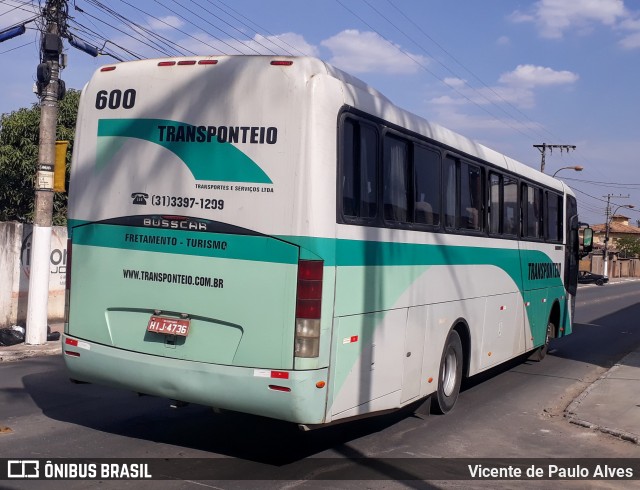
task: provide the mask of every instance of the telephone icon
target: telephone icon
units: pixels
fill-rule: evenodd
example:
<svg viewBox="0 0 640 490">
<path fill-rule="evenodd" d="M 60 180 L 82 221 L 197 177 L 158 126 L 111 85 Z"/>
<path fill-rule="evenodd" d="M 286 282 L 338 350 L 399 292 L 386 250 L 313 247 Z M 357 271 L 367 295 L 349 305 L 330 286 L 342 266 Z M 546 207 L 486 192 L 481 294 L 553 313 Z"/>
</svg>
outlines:
<svg viewBox="0 0 640 490">
<path fill-rule="evenodd" d="M 147 204 L 147 200 L 149 197 L 148 193 L 136 192 L 131 194 L 132 199 L 133 197 L 133 204 L 141 205 L 145 205 Z"/>
</svg>

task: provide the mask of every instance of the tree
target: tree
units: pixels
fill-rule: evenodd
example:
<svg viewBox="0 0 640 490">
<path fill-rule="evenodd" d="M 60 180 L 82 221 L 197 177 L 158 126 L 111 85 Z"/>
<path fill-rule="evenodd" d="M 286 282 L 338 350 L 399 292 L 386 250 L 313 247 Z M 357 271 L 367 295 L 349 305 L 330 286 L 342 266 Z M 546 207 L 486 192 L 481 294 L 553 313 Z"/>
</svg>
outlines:
<svg viewBox="0 0 640 490">
<path fill-rule="evenodd" d="M 620 251 L 620 256 L 623 258 L 627 258 L 636 257 L 640 255 L 640 239 L 632 237 L 622 237 L 616 240 L 616 246 Z"/>
<path fill-rule="evenodd" d="M 0 117 L 0 221 L 8 221 L 33 222 L 35 194 L 34 184 L 38 159 L 40 112 L 40 106 L 35 104 L 29 109 L 23 108 Z M 71 88 L 59 103 L 58 112 L 57 132 L 56 136 L 58 140 L 66 140 L 70 141 L 66 163 L 66 182 L 68 186 L 70 160 L 72 151 L 80 92 Z M 54 200 L 53 225 L 66 225 L 67 193 L 55 193 Z"/>
</svg>

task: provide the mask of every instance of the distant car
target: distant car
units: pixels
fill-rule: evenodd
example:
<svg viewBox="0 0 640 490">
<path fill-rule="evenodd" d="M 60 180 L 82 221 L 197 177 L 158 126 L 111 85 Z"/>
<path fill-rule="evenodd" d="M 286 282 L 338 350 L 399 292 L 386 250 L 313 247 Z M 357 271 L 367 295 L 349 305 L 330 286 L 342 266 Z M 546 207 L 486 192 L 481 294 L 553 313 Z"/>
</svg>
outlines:
<svg viewBox="0 0 640 490">
<path fill-rule="evenodd" d="M 599 274 L 595 274 L 587 271 L 580 271 L 578 278 L 578 283 L 585 284 L 595 283 L 596 285 L 601 286 L 608 282 L 608 277 Z"/>
</svg>

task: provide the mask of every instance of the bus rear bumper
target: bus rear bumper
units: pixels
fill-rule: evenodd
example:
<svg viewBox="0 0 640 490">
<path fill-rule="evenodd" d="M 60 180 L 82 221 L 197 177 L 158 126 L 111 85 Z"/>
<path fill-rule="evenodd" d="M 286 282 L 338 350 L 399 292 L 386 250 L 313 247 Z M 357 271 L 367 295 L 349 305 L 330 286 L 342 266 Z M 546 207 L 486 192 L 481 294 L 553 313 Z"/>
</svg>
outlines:
<svg viewBox="0 0 640 490">
<path fill-rule="evenodd" d="M 322 424 L 325 419 L 328 369 L 289 371 L 219 365 L 156 356 L 133 352 L 81 340 L 65 334 L 62 339 L 63 357 L 71 378 L 78 381 L 100 384 L 156 396 L 279 419 L 299 424 Z M 323 387 L 318 389 L 317 383 Z"/>
</svg>

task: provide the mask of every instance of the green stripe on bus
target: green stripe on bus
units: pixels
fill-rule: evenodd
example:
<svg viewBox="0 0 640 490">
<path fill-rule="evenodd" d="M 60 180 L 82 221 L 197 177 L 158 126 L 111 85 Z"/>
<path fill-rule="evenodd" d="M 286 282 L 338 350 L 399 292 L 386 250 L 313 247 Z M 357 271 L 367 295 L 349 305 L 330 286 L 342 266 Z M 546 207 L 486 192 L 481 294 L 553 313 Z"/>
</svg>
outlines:
<svg viewBox="0 0 640 490">
<path fill-rule="evenodd" d="M 295 264 L 298 260 L 298 247 L 273 238 L 261 236 L 226 234 L 205 234 L 200 232 L 99 224 L 78 227 L 73 229 L 73 244 L 141 251 L 157 252 L 181 255 L 211 257 L 290 264 Z"/>
<path fill-rule="evenodd" d="M 383 266 L 483 265 L 493 265 L 503 270 L 519 285 L 525 290 L 562 285 L 562 278 L 553 276 L 530 279 L 527 268 L 528 263 L 553 264 L 552 260 L 542 251 L 447 245 L 417 244 L 324 238 L 281 236 L 273 238 L 262 236 L 213 233 L 98 224 L 73 228 L 73 242 L 78 244 L 156 252 L 282 263 L 297 263 L 298 255 L 292 245 L 311 252 L 324 260 L 325 266 L 350 267 Z"/>
</svg>

